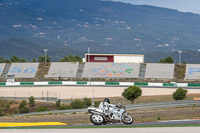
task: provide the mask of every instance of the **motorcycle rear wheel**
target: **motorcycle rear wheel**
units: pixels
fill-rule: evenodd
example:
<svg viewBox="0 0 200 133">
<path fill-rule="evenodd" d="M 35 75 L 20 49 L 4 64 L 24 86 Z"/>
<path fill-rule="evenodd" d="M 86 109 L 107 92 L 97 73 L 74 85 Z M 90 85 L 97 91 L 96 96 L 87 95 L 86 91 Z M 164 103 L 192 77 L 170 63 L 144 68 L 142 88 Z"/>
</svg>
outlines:
<svg viewBox="0 0 200 133">
<path fill-rule="evenodd" d="M 105 121 L 103 116 L 95 114 L 92 114 L 90 117 L 91 124 L 92 123 L 95 125 L 100 125 L 104 124 Z"/>
<path fill-rule="evenodd" d="M 132 124 L 133 122 L 133 117 L 131 115 L 127 114 L 122 114 L 122 122 L 125 124 Z"/>
</svg>

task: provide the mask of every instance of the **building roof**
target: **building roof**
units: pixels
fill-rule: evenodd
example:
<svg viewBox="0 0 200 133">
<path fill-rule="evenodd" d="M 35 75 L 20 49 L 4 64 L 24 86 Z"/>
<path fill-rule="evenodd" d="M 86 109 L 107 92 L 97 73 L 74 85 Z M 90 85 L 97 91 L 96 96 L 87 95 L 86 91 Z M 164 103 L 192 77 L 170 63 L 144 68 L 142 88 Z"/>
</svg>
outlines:
<svg viewBox="0 0 200 133">
<path fill-rule="evenodd" d="M 99 54 L 89 53 L 91 54 L 86 53 L 85 55 L 99 55 L 112 56 L 140 56 L 144 57 L 144 55 L 142 54 Z"/>
</svg>

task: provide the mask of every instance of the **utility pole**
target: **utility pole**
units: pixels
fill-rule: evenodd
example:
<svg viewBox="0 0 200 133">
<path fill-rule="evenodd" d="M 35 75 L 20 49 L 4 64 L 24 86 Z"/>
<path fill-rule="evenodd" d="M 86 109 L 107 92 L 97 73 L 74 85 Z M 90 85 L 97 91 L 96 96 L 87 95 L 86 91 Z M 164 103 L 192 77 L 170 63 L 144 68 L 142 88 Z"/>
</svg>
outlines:
<svg viewBox="0 0 200 133">
<path fill-rule="evenodd" d="M 92 86 L 93 91 L 92 91 L 93 94 L 92 95 L 93 95 L 93 98 L 92 98 L 92 105 L 94 107 L 95 104 L 94 104 L 95 98 L 94 98 L 94 86 Z M 87 57 L 88 62 L 90 62 L 90 47 L 88 47 L 88 56 Z M 90 86 L 91 86 L 90 72 L 89 72 L 89 82 L 90 82 Z M 89 70 L 90 71 L 90 70 Z"/>
<path fill-rule="evenodd" d="M 45 57 L 45 63 L 47 63 L 47 55 L 48 49 L 44 49 Z"/>
<path fill-rule="evenodd" d="M 182 50 L 178 50 L 179 58 L 179 66 L 181 63 L 181 58 Z"/>
</svg>

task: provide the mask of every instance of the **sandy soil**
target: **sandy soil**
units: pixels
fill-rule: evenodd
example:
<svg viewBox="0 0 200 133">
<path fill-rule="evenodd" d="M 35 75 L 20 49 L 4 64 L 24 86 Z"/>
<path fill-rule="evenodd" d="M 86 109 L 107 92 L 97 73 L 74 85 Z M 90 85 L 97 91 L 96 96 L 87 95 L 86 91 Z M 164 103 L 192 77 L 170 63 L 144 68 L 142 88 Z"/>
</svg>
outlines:
<svg viewBox="0 0 200 133">
<path fill-rule="evenodd" d="M 57 97 L 61 99 L 80 98 L 86 97 L 91 98 L 92 98 L 93 92 L 93 87 L 83 86 L 52 86 L 48 87 L 46 86 L 44 87 L 0 87 L 0 97 L 28 97 L 32 96 L 37 97 L 46 97 L 48 93 L 49 98 L 50 97 Z M 94 87 L 94 93 L 95 97 L 119 97 L 126 87 Z M 176 90 L 173 88 L 142 88 L 143 92 L 142 96 L 162 95 L 171 95 Z M 200 93 L 200 89 L 189 89 L 187 94 L 191 94 Z"/>
</svg>

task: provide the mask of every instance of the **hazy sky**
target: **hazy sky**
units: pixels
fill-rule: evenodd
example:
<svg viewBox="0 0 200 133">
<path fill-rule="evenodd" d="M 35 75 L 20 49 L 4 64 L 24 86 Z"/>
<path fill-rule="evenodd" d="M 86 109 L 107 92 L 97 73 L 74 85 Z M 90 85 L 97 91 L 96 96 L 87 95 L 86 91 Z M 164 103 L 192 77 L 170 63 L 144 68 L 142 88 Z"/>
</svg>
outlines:
<svg viewBox="0 0 200 133">
<path fill-rule="evenodd" d="M 151 5 L 156 6 L 169 8 L 174 9 L 176 9 L 180 11 L 187 12 L 191 12 L 200 14 L 200 0 L 112 0 L 114 1 L 118 1 L 128 3 L 143 5 L 145 4 L 146 5 Z"/>
</svg>

